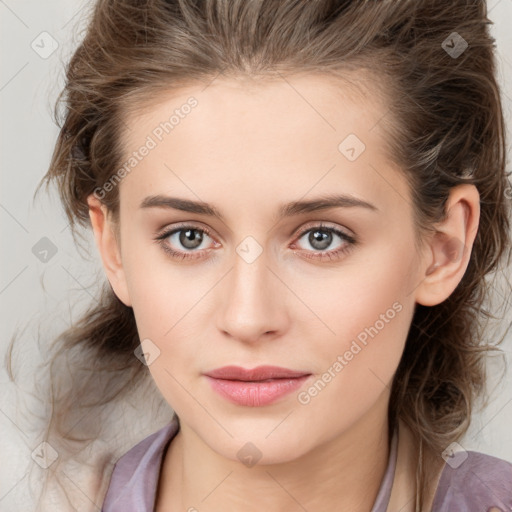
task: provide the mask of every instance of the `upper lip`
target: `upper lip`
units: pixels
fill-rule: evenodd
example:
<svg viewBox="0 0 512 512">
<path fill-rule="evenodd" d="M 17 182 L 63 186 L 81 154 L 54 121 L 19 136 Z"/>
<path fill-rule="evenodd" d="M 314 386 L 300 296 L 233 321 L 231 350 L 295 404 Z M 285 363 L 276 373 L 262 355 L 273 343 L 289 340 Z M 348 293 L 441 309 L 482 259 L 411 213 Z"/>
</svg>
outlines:
<svg viewBox="0 0 512 512">
<path fill-rule="evenodd" d="M 252 369 L 246 369 L 242 367 L 231 365 L 233 366 L 225 366 L 205 373 L 204 374 L 213 378 L 230 380 L 253 381 L 257 381 L 276 378 L 295 378 L 310 375 L 310 373 L 302 371 L 297 371 L 276 366 L 259 366 Z"/>
</svg>

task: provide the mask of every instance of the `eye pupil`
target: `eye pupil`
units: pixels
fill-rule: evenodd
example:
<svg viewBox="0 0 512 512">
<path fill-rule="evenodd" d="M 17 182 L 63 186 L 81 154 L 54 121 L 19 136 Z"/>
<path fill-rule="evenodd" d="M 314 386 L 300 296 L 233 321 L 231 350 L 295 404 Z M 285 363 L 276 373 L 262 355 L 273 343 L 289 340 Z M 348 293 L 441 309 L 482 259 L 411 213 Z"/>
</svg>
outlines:
<svg viewBox="0 0 512 512">
<path fill-rule="evenodd" d="M 185 247 L 189 249 L 193 249 L 198 247 L 202 243 L 203 235 L 199 230 L 193 229 L 180 230 L 179 240 L 181 244 Z"/>
<path fill-rule="evenodd" d="M 329 247 L 332 242 L 332 233 L 326 231 L 318 230 L 310 232 L 309 238 L 309 242 L 310 242 L 312 246 L 319 250 L 323 250 Z"/>
</svg>

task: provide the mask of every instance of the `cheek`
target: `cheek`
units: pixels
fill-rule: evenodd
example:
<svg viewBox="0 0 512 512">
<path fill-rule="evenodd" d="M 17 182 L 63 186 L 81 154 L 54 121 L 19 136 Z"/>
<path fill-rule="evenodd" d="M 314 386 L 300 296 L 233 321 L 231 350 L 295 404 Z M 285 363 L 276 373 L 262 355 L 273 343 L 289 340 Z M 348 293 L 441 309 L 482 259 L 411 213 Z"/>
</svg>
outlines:
<svg viewBox="0 0 512 512">
<path fill-rule="evenodd" d="M 401 315 L 397 310 L 409 310 L 414 304 L 413 288 L 417 285 L 414 269 L 416 263 L 415 254 L 410 248 L 398 248 L 392 243 L 356 252 L 330 272 L 322 271 L 303 273 L 301 278 L 296 276 L 294 289 L 311 311 L 317 314 L 326 327 L 325 334 L 331 337 L 355 337 L 361 331 L 379 321 L 381 315 L 387 315 L 385 320 Z"/>
<path fill-rule="evenodd" d="M 204 292 L 199 280 L 192 275 L 193 271 L 192 267 L 184 268 L 179 268 L 167 259 L 160 248 L 153 246 L 152 241 L 143 241 L 139 244 L 131 243 L 127 240 L 123 260 L 123 266 L 132 305 L 140 336 L 162 338 L 180 320 Z"/>
<path fill-rule="evenodd" d="M 365 409 L 390 385 L 402 354 L 414 311 L 414 297 L 411 292 L 415 284 L 415 253 L 409 248 L 389 243 L 352 259 L 334 273 L 325 274 L 325 277 L 301 281 L 301 289 L 298 293 L 321 320 L 322 324 L 315 319 L 305 324 L 310 331 L 306 337 L 315 341 L 314 354 L 318 373 L 330 381 L 323 392 L 322 383 L 317 386 L 318 390 L 312 389 L 312 395 L 322 390 L 323 398 L 317 401 L 317 407 L 321 403 L 328 404 L 332 399 L 350 410 Z"/>
<path fill-rule="evenodd" d="M 338 287 L 328 286 L 321 289 L 325 292 L 310 298 L 311 309 L 318 311 L 320 316 L 333 332 L 322 328 L 322 335 L 318 336 L 318 323 L 314 321 L 316 335 L 311 331 L 308 336 L 315 341 L 314 352 L 310 352 L 314 357 L 318 377 L 299 397 L 299 402 L 304 405 L 304 412 L 310 418 L 324 418 L 326 414 L 331 414 L 346 427 L 370 410 L 382 394 L 390 391 L 393 378 L 401 358 L 414 310 L 414 301 L 409 293 L 410 279 L 408 269 L 402 260 L 386 266 L 387 259 L 383 258 L 380 263 L 384 266 L 377 265 L 364 271 L 354 268 L 348 274 L 338 280 Z M 318 428 L 322 429 L 322 422 L 318 420 Z M 325 435 L 333 434 L 330 429 Z"/>
<path fill-rule="evenodd" d="M 193 265 L 180 267 L 168 261 L 165 255 L 158 254 L 159 249 L 132 247 L 126 243 L 126 256 L 123 263 L 139 337 L 144 346 L 145 340 L 150 340 L 148 347 L 159 355 L 148 367 L 155 382 L 168 401 L 179 393 L 180 388 L 178 381 L 183 382 L 193 374 L 198 363 L 197 348 L 194 344 L 194 340 L 198 339 L 197 315 L 201 310 L 201 300 L 212 286 L 212 276 L 208 273 L 201 277 Z"/>
</svg>

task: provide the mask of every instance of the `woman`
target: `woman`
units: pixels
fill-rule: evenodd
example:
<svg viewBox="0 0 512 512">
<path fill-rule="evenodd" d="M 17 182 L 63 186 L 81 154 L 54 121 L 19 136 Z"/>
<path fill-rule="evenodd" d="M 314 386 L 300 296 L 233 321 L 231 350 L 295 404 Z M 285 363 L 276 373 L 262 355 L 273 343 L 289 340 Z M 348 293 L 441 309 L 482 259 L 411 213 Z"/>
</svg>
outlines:
<svg viewBox="0 0 512 512">
<path fill-rule="evenodd" d="M 512 505 L 512 463 L 465 449 L 459 443 L 469 424 L 473 403 L 483 393 L 485 356 L 494 348 L 481 343 L 488 289 L 485 279 L 510 247 L 503 119 L 484 2 L 407 0 L 375 2 L 226 0 L 147 2 L 99 0 L 85 37 L 68 65 L 63 125 L 45 182 L 56 181 L 71 225 L 91 225 L 108 283 L 101 298 L 76 326 L 61 335 L 60 350 L 81 347 L 83 360 L 100 366 L 90 378 L 117 370 L 105 390 L 128 394 L 150 378 L 174 413 L 168 424 L 130 449 L 103 473 L 96 499 L 104 511 L 331 510 L 386 511 L 505 510 Z M 54 415 L 52 432 L 63 432 L 64 404 L 83 404 L 89 391 L 82 385 L 82 396 L 73 388 L 66 390 Z"/>
</svg>

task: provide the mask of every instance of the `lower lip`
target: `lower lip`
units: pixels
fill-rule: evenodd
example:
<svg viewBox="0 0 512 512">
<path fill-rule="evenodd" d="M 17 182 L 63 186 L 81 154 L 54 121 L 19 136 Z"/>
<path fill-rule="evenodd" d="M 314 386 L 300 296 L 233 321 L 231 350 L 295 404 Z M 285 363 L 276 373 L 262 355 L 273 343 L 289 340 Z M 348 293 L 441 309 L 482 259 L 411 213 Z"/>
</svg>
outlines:
<svg viewBox="0 0 512 512">
<path fill-rule="evenodd" d="M 215 391 L 233 403 L 240 405 L 252 407 L 264 406 L 273 403 L 283 396 L 288 394 L 298 389 L 311 375 L 306 375 L 301 377 L 293 378 L 272 379 L 267 381 L 254 382 L 232 380 L 218 379 L 206 376 Z"/>
</svg>

